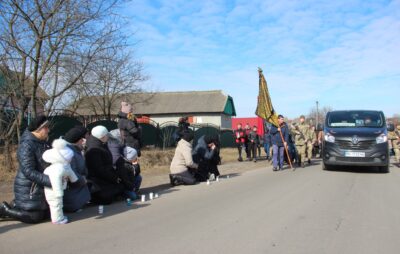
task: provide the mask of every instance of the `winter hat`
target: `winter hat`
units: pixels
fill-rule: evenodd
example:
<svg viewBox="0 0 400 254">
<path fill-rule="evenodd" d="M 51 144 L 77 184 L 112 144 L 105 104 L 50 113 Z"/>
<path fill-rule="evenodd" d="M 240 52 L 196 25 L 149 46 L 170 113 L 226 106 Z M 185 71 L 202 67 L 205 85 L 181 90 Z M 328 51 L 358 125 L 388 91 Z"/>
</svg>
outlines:
<svg viewBox="0 0 400 254">
<path fill-rule="evenodd" d="M 137 158 L 137 153 L 136 149 L 132 148 L 133 147 L 126 146 L 123 151 L 124 157 L 128 160 L 130 161 L 138 159 Z"/>
<path fill-rule="evenodd" d="M 94 127 L 91 132 L 91 135 L 98 139 L 102 139 L 103 137 L 107 136 L 109 132 L 108 131 L 106 127 L 100 125 L 95 127 Z"/>
<path fill-rule="evenodd" d="M 65 135 L 64 138 L 67 142 L 71 143 L 75 143 L 79 141 L 80 139 L 84 138 L 88 131 L 84 126 L 82 126 L 78 125 L 69 130 Z"/>
<path fill-rule="evenodd" d="M 192 132 L 188 131 L 184 131 L 182 134 L 182 139 L 183 139 L 188 142 L 192 141 L 194 137 L 194 134 Z"/>
<path fill-rule="evenodd" d="M 122 101 L 121 104 L 121 111 L 122 113 L 126 113 L 127 114 L 132 112 L 132 105 L 130 103 Z"/>
<path fill-rule="evenodd" d="M 41 115 L 31 121 L 28 127 L 28 130 L 31 132 L 38 130 L 49 124 L 47 116 Z"/>
<path fill-rule="evenodd" d="M 59 162 L 64 163 L 65 161 L 70 162 L 74 154 L 74 152 L 66 145 L 68 144 L 65 140 L 60 138 L 53 141 L 52 146 L 54 148 L 45 151 L 42 156 L 45 161 L 49 163 L 55 163 Z"/>
</svg>

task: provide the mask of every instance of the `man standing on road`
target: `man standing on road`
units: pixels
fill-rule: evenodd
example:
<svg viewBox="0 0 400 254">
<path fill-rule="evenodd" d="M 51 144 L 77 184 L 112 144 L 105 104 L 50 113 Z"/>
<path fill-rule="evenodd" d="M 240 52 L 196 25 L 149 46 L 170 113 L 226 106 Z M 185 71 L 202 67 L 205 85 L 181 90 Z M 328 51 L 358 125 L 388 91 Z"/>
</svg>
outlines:
<svg viewBox="0 0 400 254">
<path fill-rule="evenodd" d="M 275 125 L 272 126 L 270 131 L 273 150 L 273 171 L 283 170 L 284 151 L 286 145 L 287 146 L 288 139 L 289 133 L 287 125 L 284 122 L 284 117 L 281 115 L 278 116 L 278 121 L 279 127 L 273 126 Z M 279 163 L 279 170 L 278 167 L 278 161 Z M 282 136 L 283 138 L 285 140 L 282 140 Z"/>
<path fill-rule="evenodd" d="M 317 137 L 316 139 L 315 127 L 313 126 L 311 126 L 308 132 L 307 149 L 307 157 L 309 166 L 311 164 L 312 154 L 313 149 L 315 142 L 316 144 Z"/>
<path fill-rule="evenodd" d="M 395 155 L 396 161 L 397 162 L 399 167 L 400 167 L 400 151 L 399 147 L 400 137 L 400 124 L 398 125 L 397 126 L 397 130 L 396 130 L 389 132 L 388 133 L 388 138 L 390 142 L 393 149 Z"/>
<path fill-rule="evenodd" d="M 309 133 L 309 125 L 305 123 L 305 116 L 301 114 L 299 124 L 296 125 L 294 130 L 293 131 L 293 132 L 295 136 L 295 144 L 297 152 L 299 159 L 299 166 L 301 165 L 304 169 L 305 165 L 306 155 L 306 151 L 307 139 L 309 136 L 308 131 Z"/>
<path fill-rule="evenodd" d="M 239 162 L 243 161 L 242 154 L 243 147 L 245 146 L 246 139 L 246 135 L 245 130 L 242 129 L 242 125 L 240 122 L 237 126 L 237 129 L 234 131 L 235 139 L 236 137 L 235 141 L 237 145 L 238 151 L 238 156 L 239 154 L 238 160 Z"/>
</svg>

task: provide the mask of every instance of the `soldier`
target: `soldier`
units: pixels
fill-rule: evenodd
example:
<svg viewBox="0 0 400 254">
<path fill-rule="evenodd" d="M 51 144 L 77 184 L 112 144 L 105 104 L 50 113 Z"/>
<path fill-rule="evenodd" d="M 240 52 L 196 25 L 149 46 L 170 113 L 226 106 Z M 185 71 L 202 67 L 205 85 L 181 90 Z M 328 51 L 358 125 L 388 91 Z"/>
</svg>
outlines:
<svg viewBox="0 0 400 254">
<path fill-rule="evenodd" d="M 301 114 L 299 124 L 297 124 L 293 130 L 295 141 L 296 150 L 299 158 L 299 166 L 301 165 L 304 169 L 305 165 L 306 153 L 306 148 L 307 142 L 309 138 L 309 125 L 305 123 L 305 116 Z"/>
<path fill-rule="evenodd" d="M 315 144 L 317 140 L 315 131 L 315 127 L 313 126 L 311 126 L 308 133 L 307 142 L 307 154 L 308 164 L 311 164 L 312 154 L 313 149 L 314 145 Z"/>
<path fill-rule="evenodd" d="M 397 126 L 397 130 L 396 130 L 389 132 L 388 133 L 388 138 L 395 154 L 395 157 L 398 164 L 399 162 L 399 167 L 400 165 L 400 151 L 399 147 L 400 135 L 400 124 L 398 125 Z"/>
</svg>

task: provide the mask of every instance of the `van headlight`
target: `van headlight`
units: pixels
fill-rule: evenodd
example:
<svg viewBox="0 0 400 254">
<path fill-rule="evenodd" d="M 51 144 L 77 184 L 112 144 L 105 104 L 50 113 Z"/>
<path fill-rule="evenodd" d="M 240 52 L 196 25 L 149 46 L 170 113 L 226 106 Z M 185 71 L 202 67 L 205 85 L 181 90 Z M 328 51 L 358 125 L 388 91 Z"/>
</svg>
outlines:
<svg viewBox="0 0 400 254">
<path fill-rule="evenodd" d="M 335 141 L 335 137 L 329 133 L 326 133 L 324 137 L 325 137 L 325 141 L 327 142 L 334 143 Z"/>
<path fill-rule="evenodd" d="M 387 142 L 387 135 L 383 134 L 379 135 L 376 139 L 377 144 L 383 143 Z"/>
</svg>

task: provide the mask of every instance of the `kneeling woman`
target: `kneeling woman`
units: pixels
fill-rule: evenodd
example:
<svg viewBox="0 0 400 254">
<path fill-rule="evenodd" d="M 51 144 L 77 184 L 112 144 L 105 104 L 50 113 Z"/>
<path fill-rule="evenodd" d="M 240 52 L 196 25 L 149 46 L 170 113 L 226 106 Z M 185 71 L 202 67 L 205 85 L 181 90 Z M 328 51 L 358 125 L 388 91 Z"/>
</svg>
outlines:
<svg viewBox="0 0 400 254">
<path fill-rule="evenodd" d="M 170 173 L 171 171 L 170 177 L 171 185 L 175 186 L 176 185 L 186 184 L 187 185 L 192 185 L 196 183 L 196 180 L 194 176 L 193 171 L 197 169 L 198 165 L 193 162 L 192 155 L 192 146 L 191 142 L 193 139 L 193 133 L 188 131 L 187 131 L 182 134 L 182 137 L 178 144 L 176 148 L 175 153 L 170 166 Z"/>
</svg>

